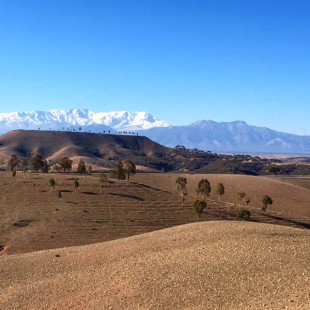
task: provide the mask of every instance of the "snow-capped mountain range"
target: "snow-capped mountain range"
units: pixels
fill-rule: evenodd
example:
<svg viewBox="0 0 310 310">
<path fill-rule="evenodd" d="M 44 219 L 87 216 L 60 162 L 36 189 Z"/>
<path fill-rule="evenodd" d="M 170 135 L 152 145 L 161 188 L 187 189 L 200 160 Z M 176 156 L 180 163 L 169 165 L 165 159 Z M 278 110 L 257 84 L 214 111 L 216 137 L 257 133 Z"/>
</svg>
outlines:
<svg viewBox="0 0 310 310">
<path fill-rule="evenodd" d="M 59 110 L 24 112 L 4 113 L 0 113 L 0 133 L 4 133 L 16 129 L 67 130 L 119 133 L 124 133 L 140 132 L 140 135 L 144 135 L 157 142 L 166 146 L 173 147 L 177 145 L 182 145 L 188 148 L 195 148 L 207 151 L 228 152 L 269 153 L 310 153 L 310 136 L 302 136 L 280 132 L 268 128 L 252 126 L 242 121 L 224 122 L 219 122 L 202 120 L 186 126 L 173 126 L 167 122 L 156 119 L 155 117 L 145 112 L 129 112 L 125 111 L 117 112 L 95 112 L 85 109 L 77 109 L 65 110 L 57 109 Z"/>
<path fill-rule="evenodd" d="M 145 112 L 129 112 L 125 111 L 115 112 L 100 112 L 96 113 L 86 109 L 74 109 L 68 110 L 56 109 L 58 110 L 24 112 L 0 113 L 0 132 L 4 132 L 15 129 L 51 129 L 72 128 L 73 126 L 86 127 L 94 126 L 98 128 L 100 125 L 109 127 L 117 131 L 122 130 L 133 131 L 149 129 L 153 127 L 166 127 L 170 125 L 169 123 L 157 120 L 155 117 Z M 99 128 L 104 130 L 104 127 Z"/>
</svg>

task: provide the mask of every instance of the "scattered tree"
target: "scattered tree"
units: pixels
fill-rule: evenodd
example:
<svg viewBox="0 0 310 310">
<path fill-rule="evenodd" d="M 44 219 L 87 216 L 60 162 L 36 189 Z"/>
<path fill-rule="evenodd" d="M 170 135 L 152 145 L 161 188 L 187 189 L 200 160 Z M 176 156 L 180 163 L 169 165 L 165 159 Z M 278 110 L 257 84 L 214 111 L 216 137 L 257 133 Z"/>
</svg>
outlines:
<svg viewBox="0 0 310 310">
<path fill-rule="evenodd" d="M 187 179 L 184 177 L 178 177 L 176 180 L 178 190 L 182 198 L 182 207 L 184 207 L 185 196 L 187 195 L 187 187 L 186 189 Z"/>
<path fill-rule="evenodd" d="M 28 167 L 27 168 L 29 167 L 29 163 L 27 159 L 23 159 L 21 163 L 21 167 L 24 172 L 24 168 Z"/>
<path fill-rule="evenodd" d="M 85 162 L 81 159 L 78 164 L 77 169 L 77 173 L 82 174 L 86 174 L 86 167 Z"/>
<path fill-rule="evenodd" d="M 43 160 L 42 163 L 42 168 L 41 169 L 43 173 L 48 173 L 49 172 L 49 168 L 46 160 Z"/>
<path fill-rule="evenodd" d="M 32 169 L 35 172 L 37 172 L 42 169 L 43 165 L 43 160 L 41 156 L 41 155 L 36 153 L 36 154 L 33 155 L 31 159 Z"/>
<path fill-rule="evenodd" d="M 244 208 L 243 208 L 239 210 L 238 209 L 237 215 L 237 219 L 242 220 L 246 220 L 246 221 L 250 219 L 251 213 L 250 211 Z"/>
<path fill-rule="evenodd" d="M 28 173 L 28 167 L 27 166 L 23 168 L 24 178 L 26 178 L 26 174 Z"/>
<path fill-rule="evenodd" d="M 203 213 L 203 211 L 207 206 L 207 202 L 206 204 L 205 200 L 201 200 L 197 199 L 194 203 L 194 208 L 198 217 L 199 218 L 200 218 L 202 213 Z"/>
<path fill-rule="evenodd" d="M 201 194 L 202 199 L 205 199 L 205 196 L 210 196 L 211 188 L 210 182 L 206 179 L 201 179 L 198 184 L 197 193 L 197 194 Z"/>
<path fill-rule="evenodd" d="M 102 194 L 103 190 L 103 188 L 107 186 L 108 178 L 106 174 L 102 172 L 100 172 L 99 181 L 100 194 Z"/>
<path fill-rule="evenodd" d="M 55 164 L 54 165 L 52 168 L 53 171 L 57 173 L 59 173 L 60 172 L 62 168 L 61 168 L 60 164 L 57 163 Z"/>
<path fill-rule="evenodd" d="M 273 204 L 273 200 L 268 195 L 264 195 L 262 198 L 263 207 L 262 208 L 263 211 L 266 212 L 268 206 Z"/>
<path fill-rule="evenodd" d="M 88 166 L 87 167 L 87 174 L 90 175 L 92 174 L 92 166 L 90 165 Z"/>
<path fill-rule="evenodd" d="M 242 192 L 238 192 L 237 197 L 239 203 L 241 203 L 243 199 L 244 199 L 246 195 L 245 192 L 241 191 Z"/>
<path fill-rule="evenodd" d="M 246 197 L 245 200 L 244 204 L 246 205 L 244 206 L 248 206 L 251 200 L 251 198 L 250 197 Z"/>
<path fill-rule="evenodd" d="M 134 163 L 130 160 L 124 160 L 123 162 L 122 160 L 123 169 L 126 176 L 127 174 L 127 180 L 129 181 L 130 176 L 134 175 L 135 173 L 136 175 L 136 167 Z"/>
<path fill-rule="evenodd" d="M 11 172 L 12 172 L 17 169 L 18 164 L 19 166 L 20 161 L 17 157 L 17 155 L 16 154 L 12 154 L 8 162 L 8 167 L 10 168 Z"/>
<path fill-rule="evenodd" d="M 122 160 L 118 160 L 115 171 L 116 178 L 120 180 L 125 180 L 126 177 L 124 169 Z"/>
<path fill-rule="evenodd" d="M 53 187 L 54 188 L 56 184 L 56 180 L 55 182 L 54 178 L 52 178 L 49 180 L 49 184 L 51 188 L 51 191 L 53 191 Z"/>
<path fill-rule="evenodd" d="M 74 180 L 74 185 L 75 191 L 76 193 L 79 186 L 79 182 L 76 178 L 76 180 Z"/>
<path fill-rule="evenodd" d="M 13 170 L 12 173 L 13 179 L 15 183 L 16 171 L 16 170 Z"/>
<path fill-rule="evenodd" d="M 26 174 L 27 174 L 29 167 L 28 169 L 29 164 L 27 159 L 24 159 L 21 164 L 22 169 L 24 176 L 24 178 L 26 178 Z"/>
<path fill-rule="evenodd" d="M 64 173 L 69 173 L 70 171 L 71 169 L 72 171 L 72 163 L 74 162 L 67 157 L 64 157 L 59 164 L 60 164 L 61 168 L 62 168 Z"/>
<path fill-rule="evenodd" d="M 225 194 L 225 188 L 223 184 L 224 183 L 219 182 L 217 185 L 216 191 L 218 195 L 219 202 L 221 202 L 221 196 Z"/>
</svg>

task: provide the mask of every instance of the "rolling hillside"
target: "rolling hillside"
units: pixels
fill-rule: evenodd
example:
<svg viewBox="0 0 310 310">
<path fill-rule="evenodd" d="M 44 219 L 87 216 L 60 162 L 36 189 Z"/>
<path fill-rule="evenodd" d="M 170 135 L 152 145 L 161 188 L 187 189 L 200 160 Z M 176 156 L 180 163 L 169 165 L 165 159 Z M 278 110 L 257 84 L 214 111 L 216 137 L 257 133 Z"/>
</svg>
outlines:
<svg viewBox="0 0 310 310">
<path fill-rule="evenodd" d="M 118 240 L 79 247 L 73 247 L 16 255 L 0 257 L 1 280 L 0 285 L 0 309 L 7 309 L 224 309 L 228 310 L 287 309 L 295 310 L 308 309 L 310 302 L 309 283 L 310 279 L 309 258 L 310 254 L 309 241 L 310 235 L 309 231 L 288 227 L 245 222 L 220 222 L 216 221 L 185 225 Z"/>
<path fill-rule="evenodd" d="M 131 135 L 95 134 L 96 133 L 73 132 L 51 131 L 30 131 L 16 130 L 0 136 L 0 157 L 8 157 L 14 154 L 23 158 L 30 158 L 33 152 L 38 152 L 42 157 L 47 159 L 49 163 L 56 162 L 65 156 L 72 158 L 77 157 L 83 157 L 103 160 L 105 159 L 113 161 L 119 158 L 130 158 L 137 164 L 143 163 L 142 156 L 151 156 L 156 159 L 158 153 L 160 157 L 166 155 L 170 149 L 158 144 L 143 136 Z M 152 165 L 152 159 L 149 164 Z"/>
<path fill-rule="evenodd" d="M 115 167 L 115 164 L 118 159 L 130 159 L 138 166 L 139 170 L 152 171 L 173 171 L 203 173 L 220 173 L 257 175 L 268 174 L 270 165 L 275 164 L 279 164 L 279 160 L 249 156 L 250 155 L 224 155 L 200 151 L 196 149 L 187 149 L 182 146 L 174 148 L 168 148 L 153 141 L 146 137 L 131 133 L 122 134 L 91 133 L 87 132 L 26 130 L 16 130 L 0 136 L 0 158 L 6 162 L 12 154 L 16 154 L 20 159 L 30 159 L 33 153 L 39 153 L 43 158 L 47 160 L 49 166 L 51 166 L 66 156 L 73 160 L 73 169 L 75 169 L 80 159 L 83 159 L 87 165 L 91 165 L 96 170 L 101 169 L 103 167 L 110 169 Z M 277 166 L 277 173 L 289 175 L 292 174 L 309 174 L 310 170 L 310 166 L 305 163 L 297 163 L 293 162 Z"/>
</svg>

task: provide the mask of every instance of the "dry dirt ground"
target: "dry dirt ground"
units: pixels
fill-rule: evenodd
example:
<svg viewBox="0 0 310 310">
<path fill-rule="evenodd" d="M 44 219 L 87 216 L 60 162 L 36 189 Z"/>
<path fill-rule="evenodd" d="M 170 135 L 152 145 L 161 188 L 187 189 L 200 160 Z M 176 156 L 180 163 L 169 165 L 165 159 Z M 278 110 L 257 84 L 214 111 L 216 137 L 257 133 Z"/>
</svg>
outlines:
<svg viewBox="0 0 310 310">
<path fill-rule="evenodd" d="M 225 187 L 225 194 L 221 197 L 222 202 L 237 203 L 237 193 L 241 191 L 245 192 L 247 196 L 251 199 L 250 206 L 255 209 L 261 209 L 262 205 L 262 195 L 269 195 L 273 200 L 273 205 L 268 207 L 268 210 L 275 212 L 278 215 L 298 221 L 299 220 L 309 222 L 310 218 L 310 177 L 269 177 L 225 174 L 184 174 L 183 176 L 187 178 L 188 187 L 188 194 L 195 197 L 197 185 L 200 179 L 205 178 L 209 180 L 212 188 L 210 198 L 214 200 L 219 200 L 216 191 L 217 182 L 222 182 Z M 180 175 L 173 174 L 152 174 L 148 175 L 135 175 L 131 180 L 150 185 L 163 190 L 167 190 L 173 193 L 177 191 L 175 183 L 175 178 Z"/>
<path fill-rule="evenodd" d="M 239 206 L 232 206 L 238 191 L 244 190 L 251 199 L 250 208 L 252 221 L 289 225 L 296 227 L 310 228 L 310 192 L 308 188 L 277 179 L 231 175 L 188 175 L 188 190 L 189 194 L 186 198 L 184 209 L 181 205 L 181 198 L 177 192 L 175 180 L 178 175 L 164 174 L 143 174 L 132 177 L 131 182 L 110 180 L 109 187 L 105 188 L 103 194 L 99 194 L 99 175 L 93 175 L 89 177 L 74 175 L 50 174 L 46 175 L 30 173 L 24 178 L 22 173 L 18 173 L 14 180 L 10 173 L 0 173 L 0 255 L 24 253 L 40 250 L 95 243 L 117 239 L 165 228 L 199 221 L 193 209 L 193 203 L 196 198 L 195 188 L 202 177 L 208 178 L 212 184 L 211 198 L 207 201 L 208 207 L 203 214 L 201 220 L 234 220 Z M 261 210 L 261 197 L 264 193 L 273 197 L 274 203 L 265 215 Z M 214 190 L 217 182 L 223 182 L 227 191 L 222 199 L 225 203 L 219 203 L 213 200 L 217 198 Z M 53 177 L 56 181 L 56 188 L 51 192 L 47 181 Z M 79 179 L 80 187 L 76 193 L 73 184 L 75 178 Z M 62 198 L 58 198 L 56 190 L 62 190 Z"/>
<path fill-rule="evenodd" d="M 310 231 L 283 226 L 246 222 L 220 221 L 209 221 L 184 225 L 131 237 L 92 245 L 41 251 L 17 255 L 0 256 L 0 309 L 196 309 L 241 309 L 294 309 L 305 310 L 310 308 L 310 247 Z"/>
</svg>

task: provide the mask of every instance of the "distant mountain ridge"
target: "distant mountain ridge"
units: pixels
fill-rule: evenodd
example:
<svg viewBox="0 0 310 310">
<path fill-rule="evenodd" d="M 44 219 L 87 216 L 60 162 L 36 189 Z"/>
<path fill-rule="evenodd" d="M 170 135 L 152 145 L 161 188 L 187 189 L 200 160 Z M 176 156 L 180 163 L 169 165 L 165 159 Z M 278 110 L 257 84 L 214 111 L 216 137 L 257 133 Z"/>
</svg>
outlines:
<svg viewBox="0 0 310 310">
<path fill-rule="evenodd" d="M 143 132 L 147 136 L 151 139 L 166 146 L 171 147 L 178 145 L 182 145 L 188 148 L 195 148 L 207 151 L 223 152 L 258 153 L 310 153 L 310 136 L 302 136 L 279 132 L 268 128 L 252 126 L 242 121 L 224 122 L 220 122 L 201 120 L 186 126 L 173 126 L 165 128 L 152 128 Z"/>
<path fill-rule="evenodd" d="M 135 131 L 148 129 L 154 127 L 165 127 L 170 125 L 169 123 L 158 120 L 153 116 L 145 112 L 129 112 L 125 111 L 113 112 L 94 112 L 87 109 L 74 109 L 68 110 L 56 109 L 58 110 L 42 111 L 20 112 L 4 113 L 0 113 L 0 132 L 3 133 L 17 129 L 64 129 L 76 127 L 85 127 L 89 130 L 93 129 L 97 131 L 108 130 L 127 130 Z"/>
<path fill-rule="evenodd" d="M 121 133 L 127 133 L 138 132 L 163 145 L 170 147 L 174 147 L 177 145 L 182 145 L 188 148 L 195 148 L 206 151 L 222 152 L 263 153 L 310 153 L 310 136 L 302 136 L 280 132 L 268 128 L 252 126 L 243 121 L 223 122 L 217 122 L 209 120 L 204 120 L 198 121 L 186 126 L 173 126 L 165 121 L 159 120 L 152 115 L 145 112 L 130 112 L 126 111 L 112 112 L 93 112 L 87 109 L 75 109 L 67 110 L 57 109 L 59 110 L 24 112 L 4 113 L 0 113 L 0 133 L 4 133 L 12 130 L 18 129 L 71 130 L 98 132 Z"/>
</svg>

